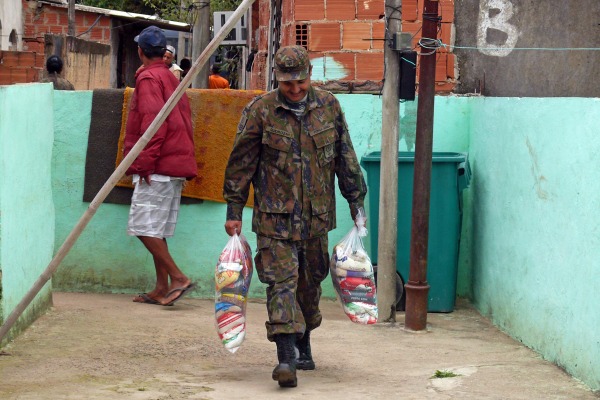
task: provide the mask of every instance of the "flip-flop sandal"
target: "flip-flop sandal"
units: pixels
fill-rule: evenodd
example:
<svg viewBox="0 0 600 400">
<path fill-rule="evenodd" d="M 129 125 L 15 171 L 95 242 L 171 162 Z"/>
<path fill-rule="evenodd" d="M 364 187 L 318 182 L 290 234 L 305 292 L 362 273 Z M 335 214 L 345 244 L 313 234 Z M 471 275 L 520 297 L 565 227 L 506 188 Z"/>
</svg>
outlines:
<svg viewBox="0 0 600 400">
<path fill-rule="evenodd" d="M 145 293 L 140 293 L 136 296 L 144 301 L 136 301 L 134 297 L 134 299 L 133 302 L 145 304 L 160 304 L 159 301 L 154 299 L 150 297 Z"/>
<path fill-rule="evenodd" d="M 188 286 L 184 287 L 175 288 L 170 291 L 169 292 L 165 297 L 166 298 L 170 297 L 174 292 L 180 291 L 180 294 L 175 298 L 168 303 L 159 303 L 165 306 L 169 306 L 173 305 L 179 300 L 189 291 L 195 288 L 196 284 L 191 282 Z"/>
</svg>

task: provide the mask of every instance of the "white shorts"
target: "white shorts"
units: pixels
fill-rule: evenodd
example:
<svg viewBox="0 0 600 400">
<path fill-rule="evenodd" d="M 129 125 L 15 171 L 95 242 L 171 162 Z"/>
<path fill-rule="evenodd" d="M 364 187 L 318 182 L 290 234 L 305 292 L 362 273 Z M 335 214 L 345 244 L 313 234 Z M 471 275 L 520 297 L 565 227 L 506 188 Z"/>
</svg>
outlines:
<svg viewBox="0 0 600 400">
<path fill-rule="evenodd" d="M 135 184 L 134 192 L 132 198 L 128 221 L 127 234 L 131 236 L 142 236 L 160 238 L 172 237 L 175 230 L 179 208 L 183 183 L 183 179 L 175 179 L 164 182 L 158 181 L 152 181 L 150 186 L 145 181 Z"/>
</svg>

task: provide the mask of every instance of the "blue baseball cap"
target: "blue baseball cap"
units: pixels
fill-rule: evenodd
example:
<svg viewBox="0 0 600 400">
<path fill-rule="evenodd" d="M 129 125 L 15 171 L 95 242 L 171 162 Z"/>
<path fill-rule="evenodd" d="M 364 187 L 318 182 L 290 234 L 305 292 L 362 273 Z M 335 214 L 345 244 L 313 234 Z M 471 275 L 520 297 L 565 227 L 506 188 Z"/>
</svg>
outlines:
<svg viewBox="0 0 600 400">
<path fill-rule="evenodd" d="M 166 38 L 162 30 L 155 26 L 150 26 L 145 28 L 141 33 L 134 38 L 134 41 L 137 42 L 139 47 L 146 50 L 154 48 L 166 48 Z"/>
</svg>

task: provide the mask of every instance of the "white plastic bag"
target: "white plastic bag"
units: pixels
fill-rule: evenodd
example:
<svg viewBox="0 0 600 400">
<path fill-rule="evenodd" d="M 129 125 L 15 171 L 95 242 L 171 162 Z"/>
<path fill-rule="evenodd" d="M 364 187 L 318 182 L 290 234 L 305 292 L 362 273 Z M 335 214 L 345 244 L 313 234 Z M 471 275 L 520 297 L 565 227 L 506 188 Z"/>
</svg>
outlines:
<svg viewBox="0 0 600 400">
<path fill-rule="evenodd" d="M 219 258 L 215 271 L 215 323 L 218 334 L 225 348 L 232 353 L 236 352 L 244 340 L 246 332 L 246 310 L 247 296 L 253 272 L 252 253 L 250 246 L 243 235 L 234 234 L 228 241 Z"/>
<path fill-rule="evenodd" d="M 333 285 L 345 312 L 351 321 L 362 324 L 376 324 L 378 316 L 376 290 L 373 267 L 370 259 L 364 248 L 362 240 L 367 234 L 365 223 L 366 219 L 364 209 L 360 208 L 356 216 L 355 225 L 350 231 L 339 243 L 334 246 L 330 264 L 330 271 L 333 281 Z"/>
</svg>

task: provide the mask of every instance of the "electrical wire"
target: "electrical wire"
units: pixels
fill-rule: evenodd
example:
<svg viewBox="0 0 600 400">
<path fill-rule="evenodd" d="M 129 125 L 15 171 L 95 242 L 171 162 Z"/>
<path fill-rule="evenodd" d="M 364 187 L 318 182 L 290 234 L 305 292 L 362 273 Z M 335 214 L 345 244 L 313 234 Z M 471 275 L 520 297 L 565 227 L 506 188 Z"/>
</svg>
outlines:
<svg viewBox="0 0 600 400">
<path fill-rule="evenodd" d="M 404 57 L 401 57 L 401 60 L 403 60 L 408 63 L 411 64 L 416 67 L 416 63 L 412 62 L 414 61 L 409 60 Z"/>
<path fill-rule="evenodd" d="M 86 34 L 92 30 L 99 21 L 101 17 L 105 16 L 101 14 L 100 13 L 92 25 L 85 31 L 76 36 L 76 37 L 80 37 Z"/>
<path fill-rule="evenodd" d="M 457 46 L 443 43 L 441 39 L 421 38 L 418 43 L 422 48 L 436 50 L 442 47 L 448 49 L 450 52 L 452 49 L 475 50 L 514 50 L 547 51 L 600 51 L 600 48 L 596 47 L 558 47 L 554 48 L 546 47 L 515 47 L 511 48 L 501 47 L 484 47 L 462 46 Z"/>
<path fill-rule="evenodd" d="M 425 53 L 421 52 L 420 55 L 430 55 L 436 53 L 438 48 L 443 47 L 442 44 L 441 40 L 437 39 L 425 38 L 421 38 L 418 43 L 420 47 L 424 49 L 428 49 L 433 50 L 427 53 Z"/>
<path fill-rule="evenodd" d="M 596 47 L 559 47 L 555 48 L 541 47 L 515 47 L 511 48 L 493 47 L 480 47 L 458 46 L 441 43 L 442 47 L 447 48 L 470 50 L 525 50 L 548 51 L 600 51 L 600 48 Z"/>
</svg>

